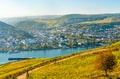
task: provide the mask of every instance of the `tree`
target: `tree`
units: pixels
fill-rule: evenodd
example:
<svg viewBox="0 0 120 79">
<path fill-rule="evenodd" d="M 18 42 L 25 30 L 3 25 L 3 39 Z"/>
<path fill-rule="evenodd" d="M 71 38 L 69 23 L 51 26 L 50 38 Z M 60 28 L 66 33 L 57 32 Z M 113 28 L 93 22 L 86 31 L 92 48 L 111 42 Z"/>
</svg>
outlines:
<svg viewBox="0 0 120 79">
<path fill-rule="evenodd" d="M 99 70 L 103 70 L 105 72 L 105 76 L 108 76 L 108 71 L 112 71 L 113 70 L 115 65 L 116 65 L 117 61 L 116 60 L 115 55 L 113 55 L 111 51 L 108 51 L 104 52 L 98 53 L 100 54 L 96 57 L 95 62 L 95 69 Z"/>
</svg>

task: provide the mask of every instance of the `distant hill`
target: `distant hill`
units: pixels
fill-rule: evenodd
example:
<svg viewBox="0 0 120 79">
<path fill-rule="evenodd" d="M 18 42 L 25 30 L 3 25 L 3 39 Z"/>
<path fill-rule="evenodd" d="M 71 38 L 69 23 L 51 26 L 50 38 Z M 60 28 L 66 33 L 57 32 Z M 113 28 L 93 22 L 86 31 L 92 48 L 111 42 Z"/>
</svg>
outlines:
<svg viewBox="0 0 120 79">
<path fill-rule="evenodd" d="M 23 31 L 14 27 L 13 26 L 0 21 L 0 37 L 2 37 L 7 38 L 11 36 L 15 38 L 26 38 L 30 37 L 31 39 L 32 36 L 26 32 Z"/>
<path fill-rule="evenodd" d="M 36 20 L 39 19 L 37 20 L 46 19 L 55 19 L 61 17 L 61 15 L 46 15 L 42 16 L 31 16 L 21 17 L 7 18 L 1 18 L 0 20 L 4 22 L 14 26 L 15 24 L 22 21 L 32 20 Z"/>
<path fill-rule="evenodd" d="M 3 30 L 10 30 L 14 29 L 14 27 L 10 25 L 0 21 L 0 28 L 1 32 Z"/>
<path fill-rule="evenodd" d="M 22 21 L 17 22 L 15 25 L 15 26 L 20 28 L 22 29 L 27 28 L 27 30 L 30 29 L 34 29 L 34 31 L 37 27 L 37 30 L 50 29 L 52 29 L 57 28 L 62 26 L 64 27 L 71 24 L 81 23 L 85 23 L 83 24 L 91 22 L 94 23 L 94 22 L 99 23 L 99 22 L 103 23 L 107 21 L 108 22 L 109 20 L 109 24 L 114 19 L 114 22 L 118 21 L 116 20 L 115 19 L 120 19 L 120 14 L 106 14 L 90 15 L 74 14 L 68 14 L 70 15 L 58 16 L 49 16 L 49 19 L 46 15 L 46 17 L 42 17 L 42 18 L 35 16 L 37 17 L 28 18 Z"/>
<path fill-rule="evenodd" d="M 93 21 L 82 22 L 79 24 L 98 24 L 109 23 L 116 22 L 120 22 L 120 19 L 107 18 L 104 18 L 106 19 Z"/>
<path fill-rule="evenodd" d="M 91 15 L 86 15 L 82 14 L 84 15 L 80 14 L 68 14 L 70 15 L 65 15 L 59 18 L 59 22 L 60 22 L 64 25 L 76 23 L 82 22 L 91 21 L 102 20 L 106 18 L 120 18 L 120 14 L 105 14 Z"/>
<path fill-rule="evenodd" d="M 120 19 L 106 18 L 102 20 L 88 21 L 82 22 L 70 24 L 67 26 L 72 26 L 80 28 L 93 29 L 97 29 L 95 30 L 99 29 L 98 30 L 102 29 L 106 30 L 104 29 L 110 28 L 115 29 L 113 28 L 120 28 Z M 116 30 L 117 30 L 118 29 L 116 29 Z"/>
<path fill-rule="evenodd" d="M 27 20 L 28 21 L 22 21 L 16 24 L 17 28 L 19 28 L 26 31 L 36 30 L 37 31 L 42 30 L 46 30 L 44 29 L 48 26 L 44 23 L 43 22 L 39 22 Z"/>
</svg>

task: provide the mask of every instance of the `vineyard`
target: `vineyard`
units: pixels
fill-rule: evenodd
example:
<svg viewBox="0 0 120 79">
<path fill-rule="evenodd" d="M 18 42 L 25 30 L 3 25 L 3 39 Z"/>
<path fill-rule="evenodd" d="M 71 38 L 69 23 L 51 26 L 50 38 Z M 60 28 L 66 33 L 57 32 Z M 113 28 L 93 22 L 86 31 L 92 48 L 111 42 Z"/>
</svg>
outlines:
<svg viewBox="0 0 120 79">
<path fill-rule="evenodd" d="M 44 59 L 38 58 L 40 59 L 32 59 L 20 61 L 18 62 L 8 63 L 0 66 L 0 79 L 10 79 L 11 78 L 12 79 L 16 77 L 18 75 L 27 71 L 28 70 L 29 70 L 39 65 L 44 62 L 48 61 L 50 59 L 46 59 L 42 58 Z"/>
<path fill-rule="evenodd" d="M 97 55 L 98 54 L 89 54 L 91 55 L 79 56 L 75 57 L 64 61 L 55 63 L 56 64 L 49 65 L 34 71 L 30 73 L 30 75 L 28 79 L 94 79 L 92 78 L 99 79 L 105 79 L 104 72 L 95 70 L 94 67 L 94 60 Z M 109 47 L 112 48 L 110 47 L 114 46 L 114 50 L 112 47 L 113 53 L 116 57 L 117 61 L 117 65 L 113 72 L 109 72 L 110 75 L 109 75 L 108 79 L 110 78 L 115 79 L 116 79 L 120 78 L 120 71 L 119 73 L 120 67 L 120 50 L 117 49 L 120 49 L 120 43 L 117 43 Z"/>
</svg>

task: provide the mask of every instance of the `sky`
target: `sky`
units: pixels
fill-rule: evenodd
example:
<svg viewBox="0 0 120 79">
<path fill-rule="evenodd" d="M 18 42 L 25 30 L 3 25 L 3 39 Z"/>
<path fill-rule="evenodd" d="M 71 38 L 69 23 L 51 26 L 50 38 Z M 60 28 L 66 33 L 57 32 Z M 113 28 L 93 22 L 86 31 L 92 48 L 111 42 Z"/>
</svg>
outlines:
<svg viewBox="0 0 120 79">
<path fill-rule="evenodd" d="M 0 17 L 15 17 L 26 16 L 30 16 L 47 15 L 57 15 L 74 14 L 96 14 L 113 13 L 120 13 L 120 0 L 0 0 Z"/>
</svg>

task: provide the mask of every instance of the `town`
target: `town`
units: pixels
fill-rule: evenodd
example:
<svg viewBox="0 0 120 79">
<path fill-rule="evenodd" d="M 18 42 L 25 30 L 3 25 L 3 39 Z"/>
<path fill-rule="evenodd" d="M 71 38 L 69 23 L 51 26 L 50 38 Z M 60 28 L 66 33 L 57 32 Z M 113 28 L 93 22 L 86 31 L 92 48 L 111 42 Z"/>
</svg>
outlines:
<svg viewBox="0 0 120 79">
<path fill-rule="evenodd" d="M 108 45 L 111 40 L 114 41 L 120 40 L 120 27 L 112 28 L 104 28 L 106 27 L 98 28 L 94 28 L 100 26 L 98 24 L 93 26 L 93 27 L 84 28 L 85 25 L 79 24 L 75 24 L 77 25 L 72 25 L 62 26 L 54 29 L 42 31 L 28 31 L 29 34 L 33 36 L 34 37 L 26 38 L 20 38 L 14 37 L 14 34 L 12 35 L 9 34 L 9 32 L 6 34 L 2 32 L 0 32 L 0 51 L 2 52 L 7 51 L 7 52 L 11 50 L 33 50 L 48 49 L 65 48 L 69 48 L 83 46 L 91 45 L 95 46 Z M 104 23 L 103 26 L 105 26 Z M 91 25 L 86 25 L 89 26 Z"/>
</svg>

